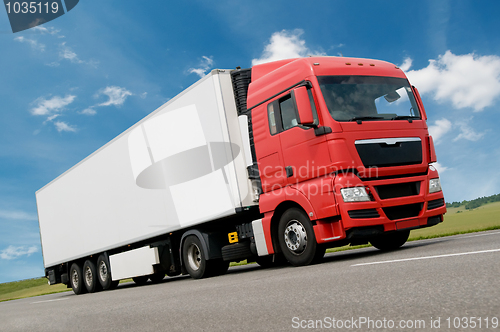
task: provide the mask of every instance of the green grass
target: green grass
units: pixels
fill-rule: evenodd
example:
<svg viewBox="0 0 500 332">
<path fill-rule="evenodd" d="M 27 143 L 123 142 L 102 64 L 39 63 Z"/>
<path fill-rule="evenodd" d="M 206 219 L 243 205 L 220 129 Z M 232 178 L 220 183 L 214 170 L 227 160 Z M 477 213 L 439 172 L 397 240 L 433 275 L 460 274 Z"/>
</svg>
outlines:
<svg viewBox="0 0 500 332">
<path fill-rule="evenodd" d="M 31 279 L 14 282 L 0 284 L 0 302 L 10 300 L 23 298 L 42 295 L 63 292 L 70 290 L 65 286 L 67 285 L 60 284 L 49 286 L 46 278 L 41 278 Z"/>
<path fill-rule="evenodd" d="M 482 231 L 487 230 L 500 229 L 500 202 L 495 202 L 484 205 L 472 210 L 466 210 L 463 206 L 456 208 L 449 208 L 443 223 L 432 227 L 412 231 L 410 237 L 409 241 L 447 236 Z M 61 284 L 49 286 L 45 278 L 38 278 L 14 282 L 0 284 L 0 302 L 10 300 L 61 292 L 72 290 Z M 330 249 L 326 252 L 335 252 L 366 247 L 370 245 L 362 245 L 360 246 L 347 246 Z M 235 266 L 247 264 L 246 260 L 238 263 L 231 263 L 231 266 Z M 131 279 L 121 280 L 121 283 L 133 281 Z"/>
</svg>

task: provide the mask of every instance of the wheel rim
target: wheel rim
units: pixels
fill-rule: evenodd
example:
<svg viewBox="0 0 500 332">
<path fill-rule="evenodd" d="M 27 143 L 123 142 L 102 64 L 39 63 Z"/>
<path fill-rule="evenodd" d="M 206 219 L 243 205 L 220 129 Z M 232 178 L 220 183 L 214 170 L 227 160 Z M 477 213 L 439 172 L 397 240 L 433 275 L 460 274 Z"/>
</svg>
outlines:
<svg viewBox="0 0 500 332">
<path fill-rule="evenodd" d="M 298 255 L 304 252 L 307 246 L 307 233 L 302 223 L 297 220 L 292 220 L 287 223 L 285 230 L 284 237 L 285 243 L 288 249 L 294 254 Z"/>
<path fill-rule="evenodd" d="M 91 271 L 90 267 L 87 266 L 85 269 L 85 280 L 87 285 L 91 285 L 93 281 L 92 271 Z"/>
<path fill-rule="evenodd" d="M 76 270 L 77 269 L 73 270 L 71 278 L 73 287 L 76 288 L 78 287 L 79 279 L 79 278 L 78 274 Z"/>
<path fill-rule="evenodd" d="M 101 281 L 106 282 L 107 280 L 107 276 L 108 272 L 106 264 L 104 261 L 101 261 L 99 265 L 99 274 Z"/>
<path fill-rule="evenodd" d="M 197 270 L 200 268 L 201 260 L 202 260 L 201 251 L 197 245 L 193 243 L 191 243 L 188 248 L 187 256 L 189 265 L 193 270 Z"/>
</svg>

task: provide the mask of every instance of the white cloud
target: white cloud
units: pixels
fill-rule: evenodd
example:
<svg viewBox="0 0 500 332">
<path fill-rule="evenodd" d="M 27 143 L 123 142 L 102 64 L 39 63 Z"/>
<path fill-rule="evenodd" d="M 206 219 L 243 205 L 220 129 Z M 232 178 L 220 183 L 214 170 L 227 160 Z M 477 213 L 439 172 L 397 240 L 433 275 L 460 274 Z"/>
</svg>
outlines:
<svg viewBox="0 0 500 332">
<path fill-rule="evenodd" d="M 91 116 L 96 114 L 97 113 L 92 107 L 88 107 L 90 108 L 85 109 L 78 113 L 85 115 L 89 115 Z"/>
<path fill-rule="evenodd" d="M 273 61 L 294 58 L 303 57 L 311 55 L 326 55 L 322 52 L 311 51 L 306 45 L 305 41 L 299 37 L 305 32 L 299 28 L 292 31 L 282 30 L 282 31 L 273 33 L 260 58 L 252 60 L 252 65 L 255 65 Z"/>
<path fill-rule="evenodd" d="M 204 77 L 207 71 L 213 66 L 214 62 L 214 61 L 212 57 L 202 56 L 202 60 L 201 60 L 198 68 L 191 68 L 187 71 L 190 73 L 194 73 L 200 76 L 200 77 Z"/>
<path fill-rule="evenodd" d="M 403 64 L 402 63 L 399 67 L 402 71 L 406 72 L 411 68 L 412 64 L 412 59 L 408 57 L 404 59 Z"/>
<path fill-rule="evenodd" d="M 24 212 L 25 211 L 5 210 L 0 210 L 0 218 L 4 219 L 13 220 L 22 220 L 29 221 L 38 220 L 37 215 Z"/>
<path fill-rule="evenodd" d="M 116 86 L 109 86 L 98 92 L 97 96 L 102 95 L 102 94 L 107 95 L 109 99 L 106 102 L 98 104 L 98 106 L 108 106 L 113 105 L 118 106 L 122 105 L 125 101 L 127 97 L 133 95 L 133 93 L 132 93 L 125 88 L 120 87 Z"/>
<path fill-rule="evenodd" d="M 58 121 L 54 123 L 54 124 L 58 132 L 64 132 L 62 131 L 71 132 L 76 132 L 76 127 L 72 126 L 71 126 L 65 122 L 61 121 Z"/>
<path fill-rule="evenodd" d="M 55 96 L 49 99 L 47 99 L 40 97 L 33 102 L 38 105 L 30 110 L 33 115 L 47 115 L 57 113 L 62 111 L 65 107 L 73 102 L 76 97 L 75 95 L 66 95 L 64 98 L 59 96 Z"/>
<path fill-rule="evenodd" d="M 458 109 L 469 107 L 474 109 L 474 111 L 481 111 L 486 107 L 491 106 L 500 95 L 500 57 L 495 55 L 485 56 L 479 56 L 475 54 L 455 55 L 450 51 L 446 51 L 444 55 L 439 56 L 437 60 L 429 59 L 429 65 L 425 68 L 418 70 L 413 70 L 406 73 L 413 85 L 417 86 L 421 94 L 430 93 L 437 102 L 451 102 L 454 107 Z M 407 58 L 405 62 L 407 65 Z"/>
<path fill-rule="evenodd" d="M 28 247 L 20 246 L 16 247 L 11 245 L 5 249 L 1 251 L 0 252 L 0 257 L 1 259 L 10 260 L 17 258 L 21 256 L 29 256 L 33 254 L 34 253 L 38 252 L 38 247 L 36 246 L 32 246 Z"/>
<path fill-rule="evenodd" d="M 81 64 L 85 64 L 89 65 L 93 67 L 97 67 L 98 63 L 98 61 L 91 60 L 85 61 L 80 59 L 76 53 L 68 46 L 67 47 L 66 42 L 64 42 L 60 44 L 60 49 L 59 54 L 60 58 L 68 60 L 73 63 Z"/>
<path fill-rule="evenodd" d="M 452 127 L 452 123 L 448 120 L 444 118 L 441 119 L 437 120 L 436 120 L 433 125 L 428 126 L 429 133 L 433 138 L 433 140 L 436 144 L 440 139 L 440 138 L 448 132 Z"/>
<path fill-rule="evenodd" d="M 449 168 L 444 166 L 438 162 L 434 162 L 436 163 L 432 163 L 432 164 L 437 170 L 440 175 L 446 171 Z"/>
<path fill-rule="evenodd" d="M 452 140 L 455 141 L 462 139 L 465 139 L 471 141 L 477 141 L 483 137 L 485 133 L 478 133 L 465 122 L 457 122 L 456 125 L 460 126 L 460 131 L 461 131 L 459 135 Z"/>
<path fill-rule="evenodd" d="M 33 31 L 37 31 L 43 34 L 49 34 L 54 35 L 58 34 L 61 30 L 56 29 L 53 27 L 36 26 L 31 29 Z"/>
<path fill-rule="evenodd" d="M 45 51 L 45 45 L 33 39 L 29 39 L 22 36 L 20 36 L 13 39 L 22 43 L 26 43 L 30 45 L 34 50 L 38 50 L 42 52 Z"/>
</svg>

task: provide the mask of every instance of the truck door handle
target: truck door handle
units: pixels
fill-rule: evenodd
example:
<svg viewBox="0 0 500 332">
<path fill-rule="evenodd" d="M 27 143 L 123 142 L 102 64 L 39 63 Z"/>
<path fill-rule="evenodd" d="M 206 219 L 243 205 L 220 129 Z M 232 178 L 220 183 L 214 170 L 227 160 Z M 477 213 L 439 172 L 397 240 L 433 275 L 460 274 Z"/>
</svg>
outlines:
<svg viewBox="0 0 500 332">
<path fill-rule="evenodd" d="M 293 175 L 293 170 L 292 166 L 287 166 L 285 167 L 287 178 L 294 176 Z"/>
</svg>

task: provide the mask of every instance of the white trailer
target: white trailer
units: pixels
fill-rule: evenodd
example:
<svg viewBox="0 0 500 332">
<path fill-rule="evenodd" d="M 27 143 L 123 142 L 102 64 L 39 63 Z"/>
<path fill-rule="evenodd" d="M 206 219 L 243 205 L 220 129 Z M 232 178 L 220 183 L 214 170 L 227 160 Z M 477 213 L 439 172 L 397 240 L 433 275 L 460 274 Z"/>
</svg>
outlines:
<svg viewBox="0 0 500 332">
<path fill-rule="evenodd" d="M 50 284 L 62 282 L 72 286 L 76 293 L 99 287 L 95 275 L 107 289 L 119 279 L 135 277 L 137 282 L 146 281 L 148 277 L 162 279 L 164 275 L 181 273 L 175 261 L 178 257 L 161 237 L 215 220 L 224 220 L 257 205 L 256 193 L 247 174 L 247 166 L 252 164 L 246 118 L 237 114 L 230 72 L 225 70 L 214 70 L 205 77 L 38 191 L 36 195 L 44 263 Z M 227 263 L 221 263 L 220 253 L 211 253 L 219 270 L 227 269 Z M 192 231 L 203 240 L 203 235 L 197 230 Z M 206 243 L 194 244 L 193 250 Z"/>
</svg>

